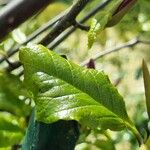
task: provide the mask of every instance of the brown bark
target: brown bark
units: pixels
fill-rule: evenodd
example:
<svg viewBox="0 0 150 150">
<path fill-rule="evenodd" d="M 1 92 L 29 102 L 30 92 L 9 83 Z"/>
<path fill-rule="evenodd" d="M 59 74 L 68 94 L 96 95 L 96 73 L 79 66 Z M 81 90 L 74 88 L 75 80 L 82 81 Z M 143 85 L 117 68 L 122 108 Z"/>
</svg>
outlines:
<svg viewBox="0 0 150 150">
<path fill-rule="evenodd" d="M 0 11 L 0 40 L 5 37 L 8 33 L 14 29 L 29 18 L 30 17 L 37 13 L 40 10 L 45 7 L 54 0 L 13 0 Z"/>
</svg>

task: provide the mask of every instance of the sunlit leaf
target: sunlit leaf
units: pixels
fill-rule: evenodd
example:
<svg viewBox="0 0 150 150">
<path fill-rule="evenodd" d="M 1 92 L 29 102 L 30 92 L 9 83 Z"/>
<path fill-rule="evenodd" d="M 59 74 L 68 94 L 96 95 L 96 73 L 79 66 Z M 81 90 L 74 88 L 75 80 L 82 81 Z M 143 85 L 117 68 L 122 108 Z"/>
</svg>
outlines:
<svg viewBox="0 0 150 150">
<path fill-rule="evenodd" d="M 55 122 L 61 119 L 68 120 L 75 120 L 92 128 L 96 128 L 116 130 L 121 130 L 127 128 L 131 130 L 135 134 L 138 139 L 140 143 L 142 143 L 142 139 L 140 135 L 126 113 L 125 104 L 122 98 L 114 86 L 110 82 L 107 75 L 102 72 L 97 71 L 92 69 L 86 69 L 66 60 L 42 46 L 38 44 L 38 46 L 25 47 L 21 49 L 20 54 L 20 59 L 24 67 L 25 73 L 25 83 L 28 89 L 33 92 L 33 98 L 36 104 L 36 112 L 37 120 L 42 122 L 49 123 Z"/>
</svg>

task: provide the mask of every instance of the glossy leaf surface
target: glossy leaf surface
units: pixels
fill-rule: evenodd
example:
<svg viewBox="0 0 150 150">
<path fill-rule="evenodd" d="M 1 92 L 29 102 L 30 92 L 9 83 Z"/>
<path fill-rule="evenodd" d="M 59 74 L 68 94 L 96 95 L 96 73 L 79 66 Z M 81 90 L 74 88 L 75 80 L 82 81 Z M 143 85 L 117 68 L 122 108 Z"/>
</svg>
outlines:
<svg viewBox="0 0 150 150">
<path fill-rule="evenodd" d="M 121 130 L 125 128 L 129 128 L 137 137 L 140 143 L 142 140 L 138 132 L 126 113 L 125 104 L 122 98 L 116 89 L 111 83 L 107 75 L 102 72 L 97 71 L 92 69 L 86 69 L 64 59 L 53 52 L 50 51 L 46 48 L 40 45 L 34 46 L 26 47 L 22 48 L 20 52 L 20 59 L 24 67 L 25 73 L 25 83 L 29 91 L 32 91 L 34 100 L 36 104 L 36 112 L 37 120 L 46 123 L 50 123 L 55 122 L 61 119 L 66 120 L 74 120 L 78 121 L 82 124 L 86 125 L 92 128 L 96 128 L 116 130 Z"/>
</svg>

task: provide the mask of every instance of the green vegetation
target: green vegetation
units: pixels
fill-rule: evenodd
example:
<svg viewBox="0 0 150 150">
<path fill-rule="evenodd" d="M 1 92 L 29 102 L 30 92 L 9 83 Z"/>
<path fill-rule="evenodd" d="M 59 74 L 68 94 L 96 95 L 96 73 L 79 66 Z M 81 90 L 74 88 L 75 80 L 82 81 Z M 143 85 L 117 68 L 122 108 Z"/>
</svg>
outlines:
<svg viewBox="0 0 150 150">
<path fill-rule="evenodd" d="M 95 0 L 87 2 L 83 8 L 81 13 L 68 23 L 64 24 L 63 20 L 71 10 L 70 7 L 83 0 L 77 0 L 73 1 L 67 0 L 59 0 L 54 2 L 29 19 L 14 30 L 1 40 L 0 49 L 0 150 L 14 150 L 18 149 L 29 150 L 44 150 L 48 149 L 65 150 L 129 150 L 146 150 L 150 149 L 149 129 L 150 107 L 150 76 L 149 72 L 150 68 L 150 17 L 149 0 L 132 0 L 132 4 L 127 0 L 114 0 L 101 9 L 91 17 L 87 18 L 86 23 L 82 19 L 96 7 L 105 2 Z M 60 31 L 55 30 L 62 20 L 64 29 L 60 34 L 62 37 L 70 30 L 74 30 L 73 34 L 69 34 L 69 38 L 62 38 L 62 42 L 58 43 L 60 38 L 52 40 L 50 35 L 58 37 Z M 52 22 L 52 25 L 43 30 L 42 28 Z M 5 7 L 4 4 L 0 4 L 0 11 Z M 33 38 L 30 38 L 36 34 L 38 35 Z M 13 56 L 9 54 L 13 52 Z"/>
</svg>

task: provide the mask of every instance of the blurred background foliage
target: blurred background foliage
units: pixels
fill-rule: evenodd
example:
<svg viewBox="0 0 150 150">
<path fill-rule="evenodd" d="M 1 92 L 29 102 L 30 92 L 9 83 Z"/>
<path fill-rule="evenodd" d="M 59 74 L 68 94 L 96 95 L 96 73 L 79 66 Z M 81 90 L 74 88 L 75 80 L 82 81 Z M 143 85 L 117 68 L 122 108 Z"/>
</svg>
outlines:
<svg viewBox="0 0 150 150">
<path fill-rule="evenodd" d="M 117 87 L 124 98 L 129 115 L 133 121 L 143 134 L 145 134 L 143 128 L 148 129 L 147 125 L 148 121 L 148 116 L 146 111 L 144 90 L 141 65 L 143 57 L 145 59 L 150 69 L 150 45 L 140 44 L 140 43 L 135 46 L 128 48 L 122 49 L 118 52 L 112 53 L 96 60 L 95 62 L 97 70 L 104 70 L 109 76 L 111 80 Z M 137 38 L 148 41 L 150 38 L 150 0 L 139 0 L 132 10 L 127 14 L 119 24 L 114 27 L 105 29 L 98 37 L 97 41 L 93 45 L 92 49 L 88 50 L 87 45 L 87 33 L 78 29 L 77 31 L 73 33 L 70 37 L 63 42 L 54 49 L 56 53 L 67 55 L 68 59 L 79 64 L 91 58 L 107 49 L 110 49 L 133 39 Z M 0 65 L 1 70 L 0 75 L 0 146 L 0 150 L 13 149 L 17 144 L 21 142 L 26 130 L 32 107 L 34 107 L 34 103 L 29 99 L 28 99 L 23 96 L 26 92 L 23 87 L 22 82 L 14 75 L 8 75 L 1 69 L 8 65 L 6 62 Z M 81 135 L 75 150 L 135 150 L 139 148 L 135 138 L 127 131 L 118 132 L 106 131 L 92 131 L 83 126 L 81 130 Z M 65 1 L 61 0 L 60 2 L 54 3 L 43 10 L 37 15 L 36 15 L 9 34 L 0 45 L 0 52 L 1 56 L 4 56 L 6 52 L 17 44 L 23 42 L 33 32 L 54 17 L 71 6 L 73 1 L 68 0 Z M 96 0 L 89 3 L 79 16 L 78 19 L 79 19 L 91 10 L 104 0 Z M 139 149 L 147 150 L 150 149 L 150 139 L 145 145 Z M 32 41 L 31 43 L 35 43 L 49 31 L 46 31 L 39 37 Z M 18 60 L 18 53 L 15 56 L 11 57 L 10 61 Z M 97 13 L 95 16 L 96 20 L 101 20 L 101 14 Z M 12 74 L 17 74 L 22 68 L 15 70 Z M 5 7 L 1 4 L 0 9 Z M 90 25 L 90 20 L 86 23 Z M 13 87 L 15 83 L 16 87 Z"/>
</svg>

